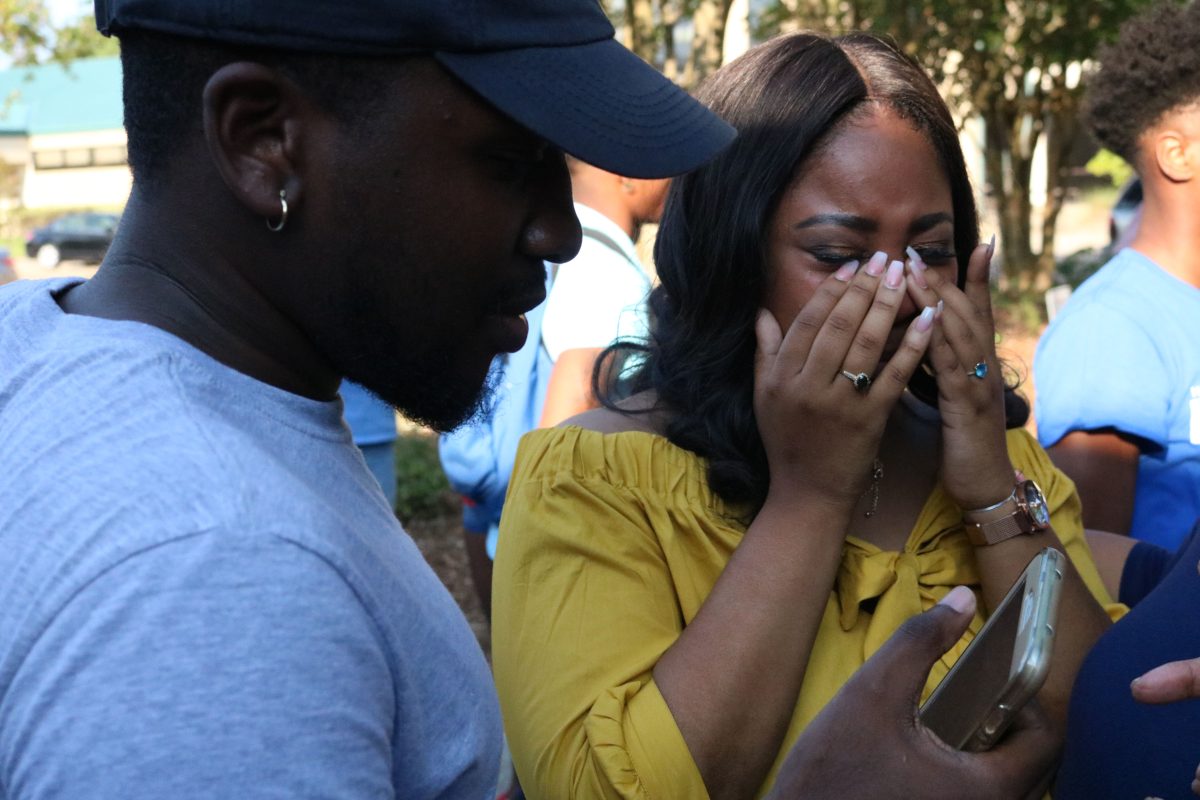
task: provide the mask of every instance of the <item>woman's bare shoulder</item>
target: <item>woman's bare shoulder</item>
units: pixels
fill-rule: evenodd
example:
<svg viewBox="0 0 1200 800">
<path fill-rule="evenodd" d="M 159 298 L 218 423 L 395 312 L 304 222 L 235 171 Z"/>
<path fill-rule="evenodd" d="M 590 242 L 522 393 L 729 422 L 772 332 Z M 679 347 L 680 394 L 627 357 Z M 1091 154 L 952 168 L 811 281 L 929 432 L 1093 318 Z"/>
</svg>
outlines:
<svg viewBox="0 0 1200 800">
<path fill-rule="evenodd" d="M 656 409 L 656 395 L 649 391 L 640 393 L 618 403 L 616 409 L 602 407 L 589 410 L 562 422 L 561 426 L 575 426 L 604 434 L 634 431 L 663 435 L 665 428 L 663 424 L 663 413 Z"/>
</svg>

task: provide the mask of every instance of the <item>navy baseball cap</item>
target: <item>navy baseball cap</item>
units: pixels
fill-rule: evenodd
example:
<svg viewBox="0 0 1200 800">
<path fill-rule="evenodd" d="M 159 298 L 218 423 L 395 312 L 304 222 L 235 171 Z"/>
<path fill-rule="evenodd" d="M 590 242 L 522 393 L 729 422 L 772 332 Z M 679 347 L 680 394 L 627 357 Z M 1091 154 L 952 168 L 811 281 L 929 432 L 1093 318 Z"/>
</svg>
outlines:
<svg viewBox="0 0 1200 800">
<path fill-rule="evenodd" d="M 735 130 L 612 38 L 615 31 L 596 0 L 94 0 L 97 28 L 107 36 L 133 30 L 146 30 L 224 43 L 311 52 L 382 56 L 431 53 L 442 66 L 507 115 L 577 158 L 606 170 L 630 177 L 664 177 L 685 173 L 709 160 L 735 138 Z"/>
</svg>

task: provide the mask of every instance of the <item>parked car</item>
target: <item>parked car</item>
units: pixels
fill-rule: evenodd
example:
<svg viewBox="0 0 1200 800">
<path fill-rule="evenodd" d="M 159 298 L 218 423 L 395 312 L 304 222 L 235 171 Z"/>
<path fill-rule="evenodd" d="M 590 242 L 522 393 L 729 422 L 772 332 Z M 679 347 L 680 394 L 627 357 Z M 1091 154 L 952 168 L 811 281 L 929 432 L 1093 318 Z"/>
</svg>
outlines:
<svg viewBox="0 0 1200 800">
<path fill-rule="evenodd" d="M 26 252 L 29 257 L 36 259 L 39 265 L 45 268 L 56 268 L 63 260 L 76 259 L 95 262 L 102 260 L 114 236 L 119 218 L 116 214 L 93 212 L 77 212 L 63 215 L 44 226 L 36 229 L 27 237 Z"/>
<path fill-rule="evenodd" d="M 1132 238 L 1135 231 L 1136 224 L 1140 217 L 1140 211 L 1143 200 L 1143 189 L 1140 179 L 1135 177 L 1122 189 L 1111 212 L 1109 225 L 1110 241 L 1115 250 L 1127 244 Z"/>
<path fill-rule="evenodd" d="M 0 246 L 0 285 L 16 280 L 15 265 L 9 249 Z"/>
</svg>

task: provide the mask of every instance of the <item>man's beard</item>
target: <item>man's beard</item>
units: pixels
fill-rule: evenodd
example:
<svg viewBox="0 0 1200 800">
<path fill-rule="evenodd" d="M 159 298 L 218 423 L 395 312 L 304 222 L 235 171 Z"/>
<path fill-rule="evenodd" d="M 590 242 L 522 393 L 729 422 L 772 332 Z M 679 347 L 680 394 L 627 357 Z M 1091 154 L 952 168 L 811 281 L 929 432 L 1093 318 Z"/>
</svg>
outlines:
<svg viewBox="0 0 1200 800">
<path fill-rule="evenodd" d="M 419 330 L 407 330 L 395 324 L 396 318 L 404 319 L 405 305 L 424 301 L 418 285 L 410 287 L 410 295 L 402 302 L 393 298 L 386 285 L 370 285 L 347 285 L 341 298 L 332 293 L 323 307 L 326 315 L 317 328 L 323 354 L 345 378 L 362 386 L 410 420 L 439 432 L 447 432 L 485 413 L 492 393 L 492 374 L 472 376 L 456 360 L 456 353 L 440 341 L 428 342 Z"/>
<path fill-rule="evenodd" d="M 397 358 L 394 352 L 387 354 L 375 354 L 358 362 L 364 369 L 349 364 L 346 378 L 365 387 L 408 419 L 440 433 L 448 432 L 466 423 L 484 418 L 490 413 L 497 376 L 496 371 L 489 371 L 486 379 L 464 380 L 444 353 L 425 353 L 423 358 Z"/>
</svg>

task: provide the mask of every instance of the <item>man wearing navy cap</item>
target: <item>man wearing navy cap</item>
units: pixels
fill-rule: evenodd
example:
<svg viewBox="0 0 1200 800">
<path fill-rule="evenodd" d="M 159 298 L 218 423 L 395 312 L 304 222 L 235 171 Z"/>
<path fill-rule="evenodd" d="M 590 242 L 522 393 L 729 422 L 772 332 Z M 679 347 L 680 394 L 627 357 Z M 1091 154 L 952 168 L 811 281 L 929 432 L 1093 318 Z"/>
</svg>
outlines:
<svg viewBox="0 0 1200 800">
<path fill-rule="evenodd" d="M 445 431 L 473 414 L 491 358 L 520 347 L 527 333 L 523 314 L 544 299 L 543 260 L 566 261 L 580 246 L 563 152 L 634 178 L 674 175 L 702 163 L 732 138 L 733 131 L 617 44 L 595 0 L 96 0 L 98 26 L 120 38 L 133 188 L 118 234 L 95 279 L 15 283 L 0 290 L 0 726 L 0 798 L 488 798 L 499 770 L 500 720 L 486 664 L 462 616 L 396 520 L 352 442 L 336 392 L 343 377 L 361 384 L 408 415 Z M 909 636 L 932 653 L 967 617 L 942 611 L 941 638 Z M 800 760 L 794 776 L 824 780 Z"/>
<path fill-rule="evenodd" d="M 97 25 L 121 39 L 126 123 L 134 185 L 118 236 L 95 278 L 13 285 L 0 303 L 0 676 L 0 796 L 7 798 L 490 797 L 499 769 L 500 721 L 486 662 L 456 606 L 400 527 L 344 427 L 337 389 L 342 377 L 358 382 L 410 416 L 446 430 L 473 414 L 490 361 L 525 341 L 524 313 L 544 299 L 543 260 L 568 261 L 580 247 L 563 150 L 632 175 L 665 176 L 699 165 L 732 138 L 734 131 L 612 40 L 612 27 L 593 0 L 443 2 L 312 0 L 97 0 Z"/>
</svg>

